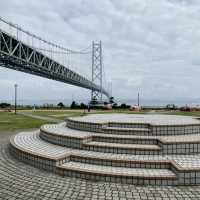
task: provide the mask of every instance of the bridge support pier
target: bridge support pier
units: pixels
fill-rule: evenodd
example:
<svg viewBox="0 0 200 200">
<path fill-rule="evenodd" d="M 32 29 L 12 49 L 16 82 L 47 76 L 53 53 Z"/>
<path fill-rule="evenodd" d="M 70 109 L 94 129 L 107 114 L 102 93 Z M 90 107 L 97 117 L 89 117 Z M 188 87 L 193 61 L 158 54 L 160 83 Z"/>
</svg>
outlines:
<svg viewBox="0 0 200 200">
<path fill-rule="evenodd" d="M 92 82 L 100 86 L 100 91 L 91 90 L 91 104 L 99 104 L 103 103 L 102 98 L 103 95 L 102 90 L 102 78 L 103 74 L 102 69 L 102 45 L 101 41 L 97 43 L 96 44 L 93 40 L 92 47 Z"/>
</svg>

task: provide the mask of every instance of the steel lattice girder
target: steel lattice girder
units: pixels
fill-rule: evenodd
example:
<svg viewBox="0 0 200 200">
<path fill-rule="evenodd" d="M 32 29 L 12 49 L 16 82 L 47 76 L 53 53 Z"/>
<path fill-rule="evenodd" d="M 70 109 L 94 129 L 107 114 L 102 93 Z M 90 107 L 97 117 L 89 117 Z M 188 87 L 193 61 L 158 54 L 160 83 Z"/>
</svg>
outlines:
<svg viewBox="0 0 200 200">
<path fill-rule="evenodd" d="M 18 40 L 7 33 L 0 30 L 0 66 L 28 73 L 55 80 L 70 84 L 88 89 L 95 91 L 101 91 L 101 87 L 95 84 L 84 77 L 64 66 L 46 56 L 40 52 Z M 109 95 L 107 91 L 103 89 L 102 92 L 104 94 L 108 97 Z"/>
<path fill-rule="evenodd" d="M 101 102 L 102 100 L 102 95 L 103 91 L 102 84 L 102 50 L 101 41 L 98 43 L 94 43 L 93 41 L 92 48 L 93 52 L 92 53 L 92 79 L 93 83 L 100 85 L 100 91 L 98 90 L 99 91 L 92 90 L 91 96 L 91 100 L 98 100 L 96 101 Z"/>
</svg>

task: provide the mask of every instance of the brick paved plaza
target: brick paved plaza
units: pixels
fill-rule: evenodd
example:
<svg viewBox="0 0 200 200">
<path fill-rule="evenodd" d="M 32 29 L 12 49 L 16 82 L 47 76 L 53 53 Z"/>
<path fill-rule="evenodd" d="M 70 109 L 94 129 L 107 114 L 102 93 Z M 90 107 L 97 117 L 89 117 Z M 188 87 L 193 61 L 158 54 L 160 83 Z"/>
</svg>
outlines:
<svg viewBox="0 0 200 200">
<path fill-rule="evenodd" d="M 0 149 L 0 199 L 113 199 L 200 199 L 199 172 L 199 121 L 195 119 L 178 117 L 178 118 L 171 117 L 163 122 L 160 120 L 159 126 L 155 125 L 153 121 L 148 121 L 148 117 L 144 118 L 138 115 L 135 119 L 142 119 L 144 122 L 137 121 L 134 125 L 129 122 L 119 122 L 115 117 L 115 122 L 102 122 L 101 116 L 93 125 L 87 118 L 74 118 L 67 121 L 67 128 L 65 123 L 57 125 L 46 125 L 41 127 L 40 131 L 35 131 L 19 133 L 14 137 L 12 133 L 1 136 Z M 156 120 L 156 115 L 150 119 Z"/>
<path fill-rule="evenodd" d="M 29 200 L 34 199 L 42 199 L 40 200 L 49 199 L 81 199 L 79 200 L 86 199 L 124 199 L 150 199 L 154 200 L 171 199 L 200 199 L 200 186 L 174 187 L 176 186 L 137 186 L 125 184 L 86 181 L 82 179 L 65 177 L 63 178 L 58 175 L 48 172 L 44 170 L 40 170 L 36 168 L 19 161 L 11 156 L 8 149 L 9 140 L 9 136 L 2 136 L 0 142 L 0 199 L 4 200 L 8 199 L 12 200 L 17 199 L 25 199 Z"/>
</svg>

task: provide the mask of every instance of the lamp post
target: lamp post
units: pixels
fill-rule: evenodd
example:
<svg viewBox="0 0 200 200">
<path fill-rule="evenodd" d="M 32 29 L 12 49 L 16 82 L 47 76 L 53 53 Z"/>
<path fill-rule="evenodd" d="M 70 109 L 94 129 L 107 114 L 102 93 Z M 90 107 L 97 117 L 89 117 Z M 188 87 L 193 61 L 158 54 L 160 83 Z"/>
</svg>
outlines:
<svg viewBox="0 0 200 200">
<path fill-rule="evenodd" d="M 138 91 L 138 108 L 140 105 L 140 95 Z"/>
<path fill-rule="evenodd" d="M 15 91 L 15 115 L 17 112 L 17 89 L 18 85 L 16 84 L 14 85 Z"/>
</svg>

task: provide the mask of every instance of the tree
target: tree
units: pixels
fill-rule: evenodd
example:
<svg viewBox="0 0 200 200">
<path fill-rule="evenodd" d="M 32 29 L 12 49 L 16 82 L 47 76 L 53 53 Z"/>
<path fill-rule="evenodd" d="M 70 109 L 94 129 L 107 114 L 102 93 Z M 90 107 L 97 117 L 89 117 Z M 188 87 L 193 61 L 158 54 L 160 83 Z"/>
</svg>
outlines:
<svg viewBox="0 0 200 200">
<path fill-rule="evenodd" d="M 11 104 L 5 103 L 0 103 L 0 108 L 6 108 L 11 107 Z"/>
<path fill-rule="evenodd" d="M 125 103 L 121 104 L 120 108 L 121 107 L 123 109 L 128 109 L 132 106 L 128 105 L 126 105 Z"/>
<path fill-rule="evenodd" d="M 175 104 L 167 104 L 166 107 L 167 110 L 176 110 L 176 108 Z"/>
<path fill-rule="evenodd" d="M 58 107 L 63 108 L 66 106 L 61 102 L 60 101 L 57 105 Z"/>
<path fill-rule="evenodd" d="M 117 103 L 114 103 L 113 106 L 113 108 L 118 108 L 118 107 Z"/>
<path fill-rule="evenodd" d="M 86 109 L 87 107 L 88 106 L 83 103 L 81 103 L 80 106 L 81 109 Z"/>
<path fill-rule="evenodd" d="M 72 109 L 76 109 L 77 107 L 77 105 L 75 101 L 73 101 L 70 107 Z"/>
</svg>

